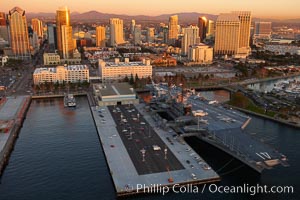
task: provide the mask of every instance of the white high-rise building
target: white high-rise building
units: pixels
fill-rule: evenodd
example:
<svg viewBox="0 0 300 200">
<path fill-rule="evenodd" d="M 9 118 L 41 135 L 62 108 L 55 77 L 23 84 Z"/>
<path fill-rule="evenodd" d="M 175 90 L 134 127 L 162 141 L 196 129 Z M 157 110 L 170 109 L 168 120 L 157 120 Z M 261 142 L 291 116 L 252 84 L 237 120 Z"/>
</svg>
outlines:
<svg viewBox="0 0 300 200">
<path fill-rule="evenodd" d="M 122 20 L 118 18 L 111 18 L 110 21 L 110 45 L 112 46 L 116 46 L 120 44 L 123 44 L 124 42 L 123 25 L 123 20 Z"/>
<path fill-rule="evenodd" d="M 199 35 L 199 28 L 196 26 L 189 26 L 188 28 L 184 28 L 183 31 L 184 37 L 183 35 L 182 42 L 182 49 L 181 53 L 184 55 L 187 55 L 188 53 L 189 46 L 199 43 L 200 40 Z"/>
</svg>

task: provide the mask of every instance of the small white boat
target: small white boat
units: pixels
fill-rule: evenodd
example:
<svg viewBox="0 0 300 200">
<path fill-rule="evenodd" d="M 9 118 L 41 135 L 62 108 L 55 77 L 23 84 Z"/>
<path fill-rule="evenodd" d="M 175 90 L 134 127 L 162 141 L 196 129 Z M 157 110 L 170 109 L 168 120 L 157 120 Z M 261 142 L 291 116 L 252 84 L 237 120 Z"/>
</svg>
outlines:
<svg viewBox="0 0 300 200">
<path fill-rule="evenodd" d="M 64 99 L 64 106 L 67 107 L 76 107 L 76 102 L 75 98 L 73 94 L 65 94 Z"/>
</svg>

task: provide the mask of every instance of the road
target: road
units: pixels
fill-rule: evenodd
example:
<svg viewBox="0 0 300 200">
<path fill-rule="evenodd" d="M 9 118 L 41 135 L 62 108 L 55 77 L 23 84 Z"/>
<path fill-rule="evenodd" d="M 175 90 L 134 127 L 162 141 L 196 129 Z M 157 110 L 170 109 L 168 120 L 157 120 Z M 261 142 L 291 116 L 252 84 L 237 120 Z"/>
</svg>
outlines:
<svg viewBox="0 0 300 200">
<path fill-rule="evenodd" d="M 23 69 L 19 72 L 21 75 L 15 82 L 12 86 L 12 87 L 7 89 L 6 91 L 6 95 L 8 96 L 13 95 L 28 95 L 32 94 L 32 91 L 33 79 L 32 75 L 36 67 L 42 66 L 43 62 L 44 45 L 43 44 L 40 48 L 39 52 L 34 56 L 33 57 L 29 64 L 23 64 Z"/>
</svg>

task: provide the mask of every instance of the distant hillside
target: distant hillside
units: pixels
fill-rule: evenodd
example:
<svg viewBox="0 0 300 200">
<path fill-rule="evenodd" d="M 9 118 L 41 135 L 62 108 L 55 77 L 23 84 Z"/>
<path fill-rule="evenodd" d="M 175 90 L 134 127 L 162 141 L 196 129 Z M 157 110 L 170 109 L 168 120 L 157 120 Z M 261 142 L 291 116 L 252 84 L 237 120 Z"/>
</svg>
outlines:
<svg viewBox="0 0 300 200">
<path fill-rule="evenodd" d="M 179 21 L 179 23 L 196 23 L 199 16 L 204 16 L 208 18 L 209 19 L 216 20 L 218 15 L 214 15 L 205 13 L 191 12 L 178 13 L 168 14 L 164 14 L 156 16 L 137 15 L 133 16 L 120 14 L 116 14 L 104 13 L 96 11 L 89 11 L 84 13 L 72 12 L 71 15 L 71 20 L 78 21 L 78 20 L 87 21 L 104 21 L 109 22 L 107 21 L 111 18 L 120 18 L 126 21 L 128 21 L 134 18 L 137 22 L 142 21 L 154 21 L 167 23 L 169 16 L 174 15 L 178 15 Z M 55 13 L 27 13 L 27 17 L 29 20 L 36 17 L 37 18 L 48 20 L 54 20 L 55 18 Z M 253 21 L 267 21 L 285 23 L 300 23 L 300 19 L 290 19 L 286 20 L 270 19 L 265 19 L 253 18 Z"/>
<path fill-rule="evenodd" d="M 201 16 L 205 16 L 210 19 L 216 19 L 217 16 L 215 15 L 200 13 L 194 13 L 196 12 L 190 13 L 183 13 L 165 14 L 157 16 L 151 16 L 139 15 L 133 16 L 127 15 L 113 14 L 103 13 L 95 11 L 91 11 L 83 13 L 71 15 L 71 18 L 75 20 L 79 19 L 90 20 L 108 20 L 111 18 L 115 17 L 120 18 L 126 21 L 133 19 L 137 21 L 156 21 L 167 22 L 170 15 L 178 15 L 180 22 L 189 22 L 193 23 L 196 22 L 198 17 Z"/>
</svg>

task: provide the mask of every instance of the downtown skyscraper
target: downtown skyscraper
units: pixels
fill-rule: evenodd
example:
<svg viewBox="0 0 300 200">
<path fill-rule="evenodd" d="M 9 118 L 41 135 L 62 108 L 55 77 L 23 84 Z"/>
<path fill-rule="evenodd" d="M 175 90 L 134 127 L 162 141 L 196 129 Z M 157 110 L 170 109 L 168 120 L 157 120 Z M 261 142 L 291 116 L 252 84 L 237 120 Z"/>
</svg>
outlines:
<svg viewBox="0 0 300 200">
<path fill-rule="evenodd" d="M 249 11 L 234 11 L 233 14 L 237 15 L 240 21 L 240 27 L 239 44 L 239 48 L 243 48 L 248 49 L 250 48 L 250 37 L 251 19 L 251 12 Z"/>
<path fill-rule="evenodd" d="M 136 45 L 138 45 L 142 43 L 141 37 L 142 33 L 141 35 L 142 30 L 141 29 L 141 25 L 135 25 L 134 30 L 133 41 L 134 39 L 133 43 Z"/>
<path fill-rule="evenodd" d="M 33 18 L 31 21 L 31 25 L 33 30 L 37 35 L 37 36 L 42 38 L 43 36 L 43 26 L 42 21 L 36 18 Z"/>
<path fill-rule="evenodd" d="M 4 39 L 5 41 L 9 42 L 9 37 L 7 23 L 6 18 L 6 14 L 4 12 L 0 12 L 0 38 Z"/>
<path fill-rule="evenodd" d="M 25 11 L 18 7 L 15 7 L 9 11 L 8 18 L 9 27 L 10 35 L 10 41 L 12 53 L 13 54 L 12 56 L 17 59 L 28 60 L 31 58 L 29 40 L 28 34 L 28 30 L 26 18 Z"/>
<path fill-rule="evenodd" d="M 182 43 L 181 52 L 183 55 L 187 55 L 188 53 L 189 47 L 192 45 L 194 45 L 200 42 L 199 35 L 199 28 L 196 26 L 189 26 L 188 28 L 184 28 L 183 31 L 184 34 L 182 39 Z"/>
<path fill-rule="evenodd" d="M 118 18 L 111 18 L 109 22 L 110 26 L 110 45 L 112 46 L 116 46 L 120 44 L 124 43 L 123 25 L 123 20 L 122 20 Z"/>
<path fill-rule="evenodd" d="M 264 38 L 269 39 L 271 37 L 272 29 L 272 23 L 270 22 L 255 22 L 254 29 L 254 37 L 259 38 Z"/>
<path fill-rule="evenodd" d="M 49 48 L 49 52 L 50 52 L 54 53 L 57 48 L 57 32 L 56 25 L 51 23 L 50 23 L 48 24 L 47 25 L 47 33 Z"/>
<path fill-rule="evenodd" d="M 206 37 L 208 24 L 208 19 L 207 21 L 206 17 L 199 17 L 198 19 L 198 23 L 199 33 L 200 41 L 203 42 L 203 41 Z"/>
<path fill-rule="evenodd" d="M 175 43 L 178 38 L 178 16 L 176 15 L 174 15 L 169 17 L 168 34 L 168 42 L 170 45 L 174 45 Z"/>
<path fill-rule="evenodd" d="M 215 44 L 214 49 L 215 54 L 224 55 L 230 55 L 246 57 L 250 51 L 250 34 L 251 16 L 251 12 L 245 11 L 246 12 L 240 11 L 230 13 L 220 14 L 216 22 Z"/>
<path fill-rule="evenodd" d="M 99 47 L 105 47 L 106 45 L 106 30 L 104 26 L 100 26 L 96 27 L 96 46 Z"/>
<path fill-rule="evenodd" d="M 134 29 L 136 24 L 136 21 L 133 19 L 131 21 L 130 28 L 130 32 L 133 36 L 134 33 Z"/>
<path fill-rule="evenodd" d="M 153 43 L 155 38 L 155 28 L 147 28 L 146 39 L 147 42 L 149 43 Z"/>
<path fill-rule="evenodd" d="M 57 46 L 58 52 L 62 58 L 67 59 L 72 58 L 73 56 L 73 52 L 74 48 L 73 41 L 72 27 L 70 23 L 70 10 L 66 7 L 62 7 L 57 10 L 56 15 L 56 21 L 57 41 Z"/>
</svg>

